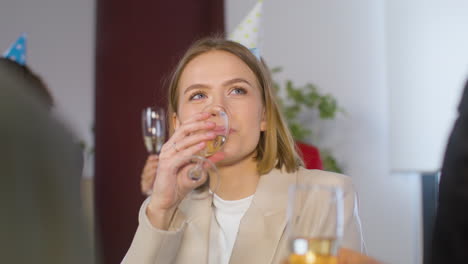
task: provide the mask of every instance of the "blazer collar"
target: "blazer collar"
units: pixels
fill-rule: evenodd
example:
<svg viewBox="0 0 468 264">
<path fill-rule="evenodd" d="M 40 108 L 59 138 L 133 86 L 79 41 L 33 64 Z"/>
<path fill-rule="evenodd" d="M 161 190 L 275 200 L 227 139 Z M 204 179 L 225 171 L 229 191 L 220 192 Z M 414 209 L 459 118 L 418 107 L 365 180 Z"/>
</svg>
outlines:
<svg viewBox="0 0 468 264">
<path fill-rule="evenodd" d="M 251 205 L 245 214 L 241 221 L 236 241 L 231 255 L 230 264 L 258 263 L 272 263 L 274 258 L 286 225 L 286 211 L 289 185 L 297 181 L 297 173 L 289 173 L 278 169 L 274 169 L 267 174 L 261 176 Z M 211 206 L 212 202 L 212 198 L 201 200 L 192 200 L 189 198 L 182 202 L 179 208 L 187 218 L 186 221 L 196 225 L 198 230 L 204 234 L 199 239 L 198 244 L 203 246 L 201 251 L 194 253 L 196 258 L 202 263 L 207 263 L 208 252 L 209 248 L 209 234 L 212 210 Z"/>
<path fill-rule="evenodd" d="M 185 231 L 191 233 L 185 235 L 188 244 L 197 245 L 188 249 L 189 253 L 186 255 L 190 256 L 190 259 L 197 260 L 197 263 L 208 263 L 209 241 L 210 234 L 209 233 L 211 221 L 212 209 L 211 207 L 212 201 L 211 195 L 209 198 L 198 200 L 193 200 L 189 198 L 184 199 L 179 206 L 180 210 L 185 217 L 185 221 L 196 228 Z"/>
<path fill-rule="evenodd" d="M 262 215 L 266 216 L 280 212 L 285 212 L 287 205 L 289 185 L 297 182 L 297 172 L 292 173 L 288 173 L 284 170 L 274 168 L 268 173 L 261 176 L 253 199 L 251 208 L 254 208 L 259 211 Z M 183 200 L 180 206 L 181 210 L 190 218 L 187 220 L 203 217 L 208 218 L 205 211 L 210 208 L 212 203 L 212 198 L 210 195 L 209 198 L 200 200 L 192 200 L 190 197 Z M 250 209 L 245 213 L 248 214 Z"/>
<path fill-rule="evenodd" d="M 296 182 L 297 173 L 287 173 L 278 169 L 273 169 L 270 173 L 261 176 L 252 204 L 241 221 L 237 238 L 232 252 L 230 264 L 247 263 L 272 263 L 278 248 L 286 226 L 286 211 L 289 185 Z"/>
<path fill-rule="evenodd" d="M 288 191 L 290 184 L 297 182 L 297 173 L 288 173 L 284 170 L 274 169 L 267 174 L 261 176 L 258 184 L 256 192 L 254 198 L 252 202 L 265 216 L 279 212 L 285 212 L 287 205 L 288 195 Z"/>
</svg>

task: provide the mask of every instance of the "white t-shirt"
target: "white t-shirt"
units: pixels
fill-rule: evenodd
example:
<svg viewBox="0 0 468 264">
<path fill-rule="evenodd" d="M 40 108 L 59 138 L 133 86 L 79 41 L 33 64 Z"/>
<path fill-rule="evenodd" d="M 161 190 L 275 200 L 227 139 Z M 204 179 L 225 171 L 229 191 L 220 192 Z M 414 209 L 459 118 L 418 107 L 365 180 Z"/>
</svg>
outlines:
<svg viewBox="0 0 468 264">
<path fill-rule="evenodd" d="M 240 221 L 249 207 L 253 198 L 253 195 L 239 200 L 231 201 L 227 201 L 214 194 L 213 201 L 213 211 L 210 230 L 209 264 L 228 264 L 237 235 L 239 229 Z"/>
</svg>

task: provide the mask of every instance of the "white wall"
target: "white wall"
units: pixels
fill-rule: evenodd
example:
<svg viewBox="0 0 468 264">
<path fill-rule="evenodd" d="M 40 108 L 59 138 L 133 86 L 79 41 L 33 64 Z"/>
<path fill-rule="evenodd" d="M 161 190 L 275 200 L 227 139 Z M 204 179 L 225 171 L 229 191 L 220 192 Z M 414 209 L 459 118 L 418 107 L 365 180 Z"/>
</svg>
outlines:
<svg viewBox="0 0 468 264">
<path fill-rule="evenodd" d="M 460 98 L 462 89 L 468 73 L 468 35 L 466 31 L 468 27 L 468 0 L 448 0 L 444 1 L 434 0 L 394 0 L 387 2 L 388 84 L 390 93 L 391 125 L 391 169 L 397 171 L 424 171 L 431 172 L 440 169 L 447 139 L 455 117 L 457 104 Z"/>
<path fill-rule="evenodd" d="M 40 74 L 48 85 L 56 101 L 58 114 L 63 117 L 79 138 L 86 141 L 88 146 L 92 145 L 93 139 L 91 132 L 94 112 L 94 36 L 95 21 L 94 12 L 94 0 L 0 0 L 0 48 L 1 54 L 23 32 L 28 33 L 28 59 L 27 64 L 36 72 Z"/>
<path fill-rule="evenodd" d="M 342 163 L 347 174 L 352 177 L 360 196 L 362 221 L 369 254 L 387 263 L 402 264 L 419 263 L 421 252 L 420 181 L 416 175 L 400 174 L 391 175 L 389 163 L 389 94 L 386 77 L 385 0 L 357 0 L 353 1 L 319 0 L 312 1 L 308 0 L 293 1 L 267 0 L 264 4 L 263 54 L 270 66 L 282 66 L 284 70 L 280 77 L 291 79 L 300 84 L 307 82 L 315 83 L 322 91 L 333 93 L 349 115 L 331 122 L 313 123 L 322 126 L 323 133 L 319 145 L 331 147 L 337 157 Z M 226 26 L 230 32 L 256 1 L 252 0 L 241 1 L 226 0 Z"/>
</svg>

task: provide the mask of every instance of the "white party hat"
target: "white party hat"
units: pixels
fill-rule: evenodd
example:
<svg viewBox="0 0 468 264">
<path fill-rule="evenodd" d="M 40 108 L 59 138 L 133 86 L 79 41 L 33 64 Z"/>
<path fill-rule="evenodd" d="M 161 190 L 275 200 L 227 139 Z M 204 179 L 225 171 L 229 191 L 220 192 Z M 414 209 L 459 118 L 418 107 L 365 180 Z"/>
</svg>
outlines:
<svg viewBox="0 0 468 264">
<path fill-rule="evenodd" d="M 249 49 L 257 58 L 260 58 L 260 34 L 259 34 L 261 22 L 262 13 L 263 5 L 263 1 L 261 0 L 256 3 L 256 4 L 252 9 L 242 21 L 229 36 L 229 40 L 237 42 L 243 45 Z"/>
</svg>

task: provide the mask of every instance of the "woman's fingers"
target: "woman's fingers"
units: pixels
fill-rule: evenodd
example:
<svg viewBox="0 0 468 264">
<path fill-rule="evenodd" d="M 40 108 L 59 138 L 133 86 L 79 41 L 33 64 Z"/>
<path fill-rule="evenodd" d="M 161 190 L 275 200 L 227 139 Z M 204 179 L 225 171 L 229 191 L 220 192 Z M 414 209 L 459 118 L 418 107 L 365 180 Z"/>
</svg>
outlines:
<svg viewBox="0 0 468 264">
<path fill-rule="evenodd" d="M 164 171 L 166 175 L 171 178 L 160 179 L 161 181 L 174 179 L 172 175 L 178 175 L 185 165 L 189 164 L 191 159 L 193 155 L 201 150 L 206 146 L 206 142 L 200 142 L 200 143 L 190 146 L 178 152 L 177 155 L 165 156 L 161 155 L 160 160 L 160 165 L 158 168 L 158 174 L 159 170 Z"/>
<path fill-rule="evenodd" d="M 155 158 L 151 159 L 147 159 L 147 161 L 144 167 L 143 171 L 143 175 L 146 174 L 147 171 L 152 169 L 157 168 L 159 162 L 159 158 Z"/>
<path fill-rule="evenodd" d="M 194 135 L 201 134 L 196 132 L 206 130 L 207 132 L 215 128 L 216 124 L 210 121 L 202 121 L 207 119 L 211 115 L 208 113 L 198 113 L 184 122 L 181 126 L 179 126 L 169 140 L 163 145 L 162 152 L 166 152 L 170 150 L 174 150 L 177 152 L 181 150 L 182 146 L 180 142 Z M 186 147 L 185 145 L 182 147 Z"/>
<path fill-rule="evenodd" d="M 142 180 L 150 179 L 151 180 L 155 178 L 155 174 L 152 173 L 157 170 L 158 164 L 158 163 L 154 164 L 153 164 L 145 166 L 142 173 Z"/>
<path fill-rule="evenodd" d="M 211 121 L 196 121 L 198 122 L 185 123 L 181 126 L 175 131 L 174 135 L 181 134 L 182 136 L 186 136 L 200 130 L 203 130 L 214 129 L 216 125 L 216 123 Z"/>
<path fill-rule="evenodd" d="M 149 157 L 148 158 L 143 169 L 142 175 L 143 174 L 145 174 L 147 170 L 148 170 L 152 169 L 157 168 L 159 161 L 159 157 L 155 155 L 153 155 Z"/>
<path fill-rule="evenodd" d="M 157 168 L 159 163 L 159 157 L 156 155 L 150 155 L 148 157 L 142 172 L 140 184 L 141 192 L 146 195 L 147 194 L 152 190 L 153 185 L 156 175 Z"/>
<path fill-rule="evenodd" d="M 150 189 L 152 187 L 152 183 L 153 184 L 156 177 L 157 167 L 153 167 L 155 168 L 150 168 L 145 170 L 145 172 L 142 176 L 141 181 L 142 185 L 150 185 Z"/>
<path fill-rule="evenodd" d="M 210 113 L 206 112 L 201 112 L 196 114 L 195 114 L 190 117 L 186 120 L 185 119 L 184 123 L 190 123 L 198 121 L 200 121 L 208 119 L 211 115 Z"/>
<path fill-rule="evenodd" d="M 155 182 L 146 181 L 142 181 L 141 184 L 141 190 L 142 194 L 146 194 L 151 193 L 153 188 L 153 183 Z"/>
<path fill-rule="evenodd" d="M 210 117 L 210 113 L 198 113 L 183 122 L 179 127 L 175 129 L 174 133 L 171 138 L 174 138 L 179 139 L 180 137 L 184 137 L 195 131 L 203 129 L 209 129 L 212 127 L 214 128 L 216 124 L 214 122 L 208 121 L 204 121 Z"/>
<path fill-rule="evenodd" d="M 151 161 L 158 160 L 158 155 L 154 154 L 152 154 L 148 156 L 147 161 Z"/>
<path fill-rule="evenodd" d="M 178 152 L 180 152 L 190 147 L 205 141 L 213 140 L 216 136 L 216 134 L 212 131 L 208 131 L 210 132 L 207 132 L 196 134 L 189 136 L 186 137 L 175 143 L 175 141 L 173 147 L 173 151 Z M 192 155 L 194 154 L 193 152 Z"/>
<path fill-rule="evenodd" d="M 216 137 L 216 133 L 212 131 L 216 126 L 215 122 L 205 121 L 210 117 L 210 113 L 199 113 L 184 121 L 176 130 L 169 140 L 163 146 L 158 160 L 151 160 L 149 157 L 145 167 L 142 182 L 142 188 L 147 188 L 151 184 L 152 191 L 156 196 L 153 195 L 152 204 L 158 208 L 169 208 L 185 197 L 188 193 L 206 182 L 207 178 L 206 175 L 199 180 L 192 180 L 189 176 L 189 171 L 196 166 L 196 162 L 191 159 L 207 145 L 206 141 L 212 140 Z M 210 156 L 210 161 L 215 162 L 224 158 L 224 154 Z M 150 181 L 151 177 L 148 175 L 154 175 L 157 174 L 156 180 L 153 185 Z"/>
<path fill-rule="evenodd" d="M 163 146 L 161 154 L 161 158 L 165 159 L 168 157 L 183 151 L 202 142 L 212 140 L 217 136 L 213 131 L 207 131 L 202 133 L 194 133 L 183 137 L 179 137 L 179 138 L 175 135 L 167 142 Z M 195 154 L 194 152 L 189 155 Z M 212 128 L 214 127 L 208 126 Z"/>
</svg>

